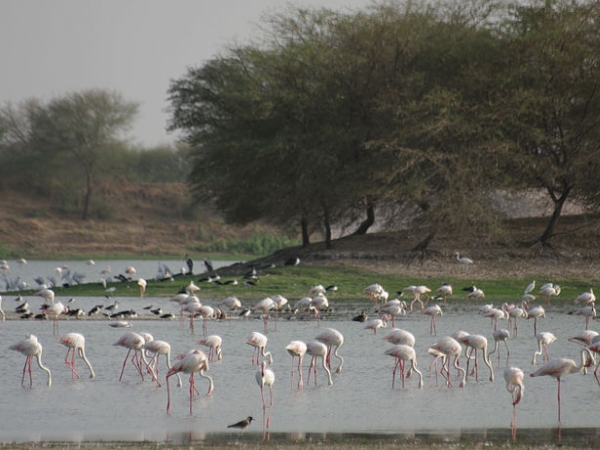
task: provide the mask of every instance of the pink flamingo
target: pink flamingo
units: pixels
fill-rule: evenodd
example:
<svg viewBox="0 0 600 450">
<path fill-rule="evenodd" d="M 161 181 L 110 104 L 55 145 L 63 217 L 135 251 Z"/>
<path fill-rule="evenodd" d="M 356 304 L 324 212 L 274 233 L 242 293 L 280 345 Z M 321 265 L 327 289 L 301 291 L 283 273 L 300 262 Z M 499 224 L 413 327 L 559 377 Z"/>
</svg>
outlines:
<svg viewBox="0 0 600 450">
<path fill-rule="evenodd" d="M 430 374 L 432 366 L 436 363 L 438 358 L 442 357 L 442 367 L 440 372 L 445 379 L 448 387 L 452 387 L 450 379 L 450 359 L 453 355 L 454 357 L 453 365 L 462 376 L 462 379 L 459 385 L 460 387 L 464 387 L 466 380 L 466 372 L 458 363 L 462 348 L 460 342 L 452 337 L 447 336 L 442 338 L 437 341 L 428 349 L 428 353 L 436 357 L 430 366 Z"/>
<path fill-rule="evenodd" d="M 536 335 L 536 337 L 538 344 L 538 350 L 533 354 L 532 365 L 536 365 L 536 357 L 543 354 L 543 362 L 549 361 L 548 348 L 549 345 L 556 341 L 556 337 L 553 333 L 549 332 L 541 332 Z"/>
<path fill-rule="evenodd" d="M 518 333 L 518 327 L 517 323 L 519 318 L 527 318 L 527 312 L 523 306 L 526 303 L 523 303 L 519 306 L 514 306 L 510 307 L 506 302 L 503 306 L 503 308 L 508 314 L 508 323 L 509 329 L 512 321 L 513 337 L 517 337 Z"/>
<path fill-rule="evenodd" d="M 312 369 L 314 373 L 314 379 L 315 387 L 317 384 L 317 373 L 316 364 L 318 357 L 321 357 L 323 369 L 326 371 L 328 378 L 328 384 L 333 386 L 333 382 L 330 369 L 326 366 L 327 346 L 321 342 L 314 340 L 306 344 L 307 348 L 306 353 L 312 356 L 309 367 L 308 372 L 308 382 L 310 382 L 310 378 L 311 370 Z"/>
<path fill-rule="evenodd" d="M 520 401 L 524 394 L 524 383 L 523 385 L 524 374 L 522 370 L 516 367 L 508 367 L 504 369 L 504 376 L 507 391 L 511 394 L 513 410 L 511 422 L 511 429 L 513 441 L 516 439 L 516 406 Z"/>
<path fill-rule="evenodd" d="M 159 369 L 159 359 L 160 355 L 164 355 L 166 364 L 168 369 L 172 368 L 170 359 L 171 351 L 171 347 L 169 343 L 165 341 L 161 340 L 153 340 L 153 339 L 149 341 L 147 339 L 144 345 L 144 349 L 148 352 L 153 354 L 152 358 L 148 361 L 148 365 L 154 370 L 158 381 Z M 177 373 L 178 381 L 178 387 L 182 386 L 181 378 Z M 160 383 L 157 384 L 160 386 Z"/>
<path fill-rule="evenodd" d="M 534 336 L 538 335 L 537 334 L 537 320 L 542 317 L 545 318 L 545 312 L 544 308 L 540 305 L 538 305 L 528 309 L 527 314 L 527 319 L 533 319 L 534 321 Z"/>
<path fill-rule="evenodd" d="M 557 396 L 558 406 L 558 440 L 560 445 L 561 439 L 561 398 L 560 391 L 562 378 L 570 374 L 580 372 L 585 367 L 590 365 L 592 358 L 588 361 L 586 361 L 585 355 L 582 354 L 582 361 L 578 366 L 573 359 L 561 358 L 552 360 L 546 363 L 536 371 L 530 374 L 531 377 L 549 376 L 557 380 L 558 384 Z"/>
<path fill-rule="evenodd" d="M 593 303 L 588 304 L 590 305 L 585 306 L 576 312 L 576 315 L 581 315 L 585 317 L 585 328 L 587 331 L 589 324 L 589 322 L 590 318 L 594 318 L 596 317 L 596 313 L 595 304 Z"/>
<path fill-rule="evenodd" d="M 441 307 L 437 304 L 429 306 L 422 310 L 422 313 L 431 316 L 430 327 L 430 335 L 434 335 L 437 334 L 436 326 L 436 322 L 435 320 L 436 316 L 441 316 L 443 315 Z"/>
<path fill-rule="evenodd" d="M 465 354 L 470 347 L 470 352 L 467 358 L 467 375 L 468 373 L 468 368 L 470 360 L 474 357 L 474 368 L 472 373 L 475 372 L 476 381 L 478 381 L 478 364 L 477 351 L 481 350 L 484 362 L 488 366 L 490 373 L 489 381 L 493 383 L 494 377 L 493 368 L 487 356 L 487 347 L 488 345 L 487 340 L 488 339 L 481 335 L 468 334 L 456 340 L 465 345 Z"/>
<path fill-rule="evenodd" d="M 305 342 L 297 340 L 293 340 L 285 348 L 292 357 L 291 376 L 292 389 L 293 389 L 294 377 L 294 360 L 297 356 L 298 360 L 298 372 L 299 374 L 298 389 L 303 389 L 303 385 L 302 366 L 303 358 L 307 351 L 307 346 Z"/>
<path fill-rule="evenodd" d="M 401 301 L 398 299 L 392 299 L 383 304 L 379 311 L 381 315 L 382 313 L 391 316 L 392 327 L 395 327 L 395 318 L 398 316 L 402 316 L 406 315 L 407 305 L 405 301 Z"/>
<path fill-rule="evenodd" d="M 551 283 L 545 283 L 545 284 L 541 286 L 539 292 L 538 290 L 538 294 L 543 295 L 545 298 L 546 303 L 549 308 L 550 305 L 550 297 L 560 295 L 561 291 L 561 287 L 558 285 L 554 285 Z"/>
<path fill-rule="evenodd" d="M 217 335 L 210 335 L 206 337 L 197 341 L 197 344 L 205 346 L 209 348 L 209 353 L 208 357 L 209 361 L 213 361 L 216 356 L 219 361 L 223 359 L 222 352 L 222 338 Z"/>
<path fill-rule="evenodd" d="M 75 376 L 80 379 L 79 373 L 75 370 L 75 361 L 77 352 L 84 361 L 88 367 L 90 372 L 89 378 L 94 379 L 96 377 L 91 364 L 87 358 L 85 352 L 85 339 L 83 335 L 78 333 L 67 333 L 60 338 L 58 342 L 68 348 L 65 358 L 65 364 L 71 368 L 73 380 Z M 72 355 L 70 363 L 69 361 L 69 354 L 72 350 Z"/>
<path fill-rule="evenodd" d="M 43 306 L 42 309 L 45 314 L 52 316 L 53 320 L 53 330 L 57 332 L 59 325 L 58 318 L 60 314 L 66 313 L 69 310 L 64 306 L 62 302 L 58 301 L 58 302 Z"/>
<path fill-rule="evenodd" d="M 271 352 L 265 352 L 265 350 L 268 340 L 267 336 L 263 335 L 262 333 L 256 332 L 252 332 L 248 337 L 245 342 L 246 344 L 250 345 L 254 348 L 252 360 L 252 365 L 256 364 L 259 365 L 260 363 L 260 357 L 269 357 L 269 364 L 273 364 L 273 360 Z"/>
<path fill-rule="evenodd" d="M 411 332 L 401 329 L 395 328 L 382 339 L 385 341 L 395 345 L 398 344 L 405 344 L 414 347 L 416 340 L 413 334 Z"/>
<path fill-rule="evenodd" d="M 153 379 L 160 385 L 152 367 L 149 366 L 145 356 L 144 350 L 146 342 L 145 338 L 139 334 L 132 332 L 127 332 L 120 337 L 118 341 L 113 344 L 115 346 L 121 346 L 127 348 L 128 351 L 123 363 L 122 370 L 118 381 L 122 381 L 122 377 L 124 373 L 125 367 L 130 354 L 133 350 L 134 353 L 131 359 L 132 363 L 144 381 L 144 377 L 142 367 L 142 362 L 151 374 Z"/>
<path fill-rule="evenodd" d="M 326 359 L 327 365 L 331 371 L 331 360 L 332 350 L 334 347 L 333 354 L 338 360 L 339 364 L 335 371 L 337 374 L 341 373 L 344 361 L 343 357 L 338 354 L 339 349 L 340 349 L 344 342 L 344 338 L 342 334 L 337 330 L 330 328 L 326 328 L 314 338 L 328 346 L 328 350 Z"/>
<path fill-rule="evenodd" d="M 374 334 L 377 334 L 377 329 L 387 327 L 387 318 L 390 316 L 385 315 L 381 318 L 368 320 L 365 324 L 364 329 L 366 329 L 373 330 Z"/>
<path fill-rule="evenodd" d="M 419 376 L 419 388 L 423 387 L 422 373 L 417 369 L 416 353 L 413 347 L 403 344 L 398 344 L 387 350 L 383 354 L 395 357 L 395 363 L 393 372 L 392 389 L 394 389 L 395 379 L 397 368 L 400 367 L 402 386 L 404 390 L 405 378 L 404 366 L 406 361 L 411 361 L 411 371 L 416 372 Z"/>
<path fill-rule="evenodd" d="M 55 300 L 55 294 L 53 290 L 45 288 L 33 294 L 36 296 L 40 296 L 44 299 L 44 303 L 53 304 Z"/>
<path fill-rule="evenodd" d="M 587 351 L 589 352 L 593 352 L 597 354 L 600 354 L 600 339 L 598 339 L 593 342 L 587 346 Z M 600 360 L 599 360 L 594 371 L 594 375 L 597 381 L 599 386 L 600 386 L 600 380 L 598 376 L 598 371 L 600 367 Z M 593 359 L 589 364 L 590 365 L 594 363 Z"/>
<path fill-rule="evenodd" d="M 40 368 L 47 373 L 48 377 L 47 385 L 51 387 L 51 371 L 45 366 L 43 364 L 41 360 L 42 352 L 42 346 L 39 342 L 36 336 L 32 334 L 28 334 L 26 338 L 17 343 L 10 346 L 9 349 L 18 351 L 27 357 L 23 368 L 22 381 L 23 386 L 26 369 L 28 370 L 30 381 L 30 387 L 32 387 L 32 371 L 31 364 L 33 357 L 35 357 Z"/>
<path fill-rule="evenodd" d="M 488 354 L 488 360 L 490 355 L 498 351 L 498 363 L 500 360 L 500 356 L 499 345 L 500 341 L 504 342 L 506 348 L 507 356 L 507 364 L 510 353 L 508 346 L 507 341 L 510 336 L 509 330 L 505 329 L 497 329 L 492 333 L 495 344 L 493 349 Z"/>
<path fill-rule="evenodd" d="M 256 381 L 260 388 L 263 407 L 263 417 L 264 427 L 263 431 L 266 433 L 267 428 L 270 426 L 270 412 L 273 406 L 273 394 L 272 387 L 275 381 L 275 377 L 274 372 L 266 367 L 267 365 L 266 361 L 263 360 L 259 369 L 255 373 L 255 377 Z M 266 409 L 266 402 L 265 400 L 264 389 L 266 385 L 269 389 L 270 395 L 270 399 L 269 414 L 267 419 L 265 421 Z"/>
<path fill-rule="evenodd" d="M 444 302 L 444 304 L 447 304 L 447 297 L 452 295 L 453 293 L 453 289 L 452 287 L 449 283 L 445 282 L 433 292 L 438 293 L 442 295 Z"/>
<path fill-rule="evenodd" d="M 263 320 L 264 324 L 264 332 L 268 334 L 268 325 L 269 311 L 276 308 L 276 304 L 274 300 L 269 297 L 266 297 L 258 302 L 252 309 L 252 311 L 262 311 Z"/>
<path fill-rule="evenodd" d="M 214 384 L 212 378 L 208 375 L 204 373 L 209 370 L 209 364 L 206 355 L 200 350 L 195 349 L 180 357 L 172 366 L 167 373 L 166 378 L 168 398 L 166 411 L 170 413 L 170 391 L 169 378 L 173 375 L 181 372 L 190 374 L 189 382 L 190 386 L 189 390 L 190 398 L 190 415 L 193 415 L 193 398 L 194 392 L 196 392 L 194 375 L 197 371 L 201 377 L 208 379 L 209 383 L 209 387 L 206 395 L 211 396 L 214 389 Z"/>
</svg>

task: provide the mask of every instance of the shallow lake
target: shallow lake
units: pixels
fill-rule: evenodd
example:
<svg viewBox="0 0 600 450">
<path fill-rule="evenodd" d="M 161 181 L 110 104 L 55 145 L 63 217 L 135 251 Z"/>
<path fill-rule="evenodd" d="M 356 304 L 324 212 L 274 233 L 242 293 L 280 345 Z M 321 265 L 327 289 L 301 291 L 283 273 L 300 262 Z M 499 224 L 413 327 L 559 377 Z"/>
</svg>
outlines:
<svg viewBox="0 0 600 450">
<path fill-rule="evenodd" d="M 214 379 L 214 391 L 211 397 L 205 397 L 208 384 L 202 377 L 196 377 L 197 394 L 190 416 L 188 375 L 182 375 L 183 388 L 176 387 L 175 377 L 171 378 L 171 413 L 166 413 L 167 395 L 164 360 L 160 361 L 160 388 L 147 376 L 144 382 L 129 361 L 121 383 L 119 377 L 127 349 L 113 345 L 125 331 L 147 332 L 171 344 L 173 356 L 195 348 L 207 349 L 195 343 L 204 336 L 202 322 L 196 321 L 193 331 L 188 320 L 160 320 L 143 307 L 151 305 L 177 314 L 179 306 L 165 298 L 118 297 L 120 310 L 135 309 L 140 317 L 131 320 L 132 329 L 110 328 L 108 320 L 60 319 L 58 331 L 54 331 L 52 321 L 10 320 L 0 324 L 0 334 L 5 346 L 2 356 L 0 383 L 1 442 L 28 441 L 185 441 L 224 433 L 232 439 L 239 438 L 239 431 L 227 429 L 227 425 L 249 416 L 256 418 L 244 434 L 265 431 L 266 425 L 259 388 L 255 380 L 256 366 L 252 364 L 253 348 L 243 342 L 252 331 L 264 332 L 262 319 L 253 317 L 207 322 L 207 333 L 223 337 L 223 360 L 211 362 L 208 374 Z M 393 358 L 383 354 L 391 345 L 382 340 L 392 327 L 380 329 L 377 334 L 350 318 L 364 309 L 375 317 L 371 301 L 344 303 L 342 291 L 329 295 L 329 303 L 336 310 L 320 321 L 280 318 L 269 322 L 267 350 L 272 352 L 275 377 L 269 433 L 302 436 L 307 434 L 356 433 L 376 434 L 457 433 L 466 430 L 475 430 L 484 434 L 489 430 L 509 431 L 512 414 L 511 396 L 506 389 L 501 369 L 508 365 L 504 345 L 500 347 L 500 361 L 494 353 L 491 358 L 496 380 L 489 382 L 489 370 L 480 360 L 479 381 L 470 376 L 464 388 L 459 388 L 456 372 L 452 371 L 454 387 L 448 388 L 441 377 L 428 369 L 433 359 L 426 350 L 439 338 L 461 330 L 486 336 L 493 347 L 491 320 L 480 316 L 475 306 L 453 305 L 451 300 L 437 320 L 437 336 L 430 335 L 430 318 L 416 311 L 398 319 L 395 326 L 414 333 L 418 367 L 423 372 L 424 386 L 419 390 L 415 374 L 407 379 L 404 390 L 398 378 L 392 390 Z M 517 440 L 521 430 L 551 430 L 557 427 L 557 382 L 549 377 L 530 378 L 529 374 L 541 365 L 541 356 L 536 367 L 531 364 L 537 345 L 531 321 L 520 322 L 518 337 L 507 340 L 510 351 L 508 364 L 520 367 L 526 373 L 524 398 L 517 407 Z M 316 387 L 313 378 L 307 382 L 308 356 L 303 363 L 304 389 L 298 390 L 297 379 L 292 383 L 292 360 L 284 347 L 292 340 L 310 341 L 326 327 L 338 329 L 346 338 L 339 352 L 344 359 L 343 372 L 333 375 L 334 384 L 329 387 L 322 367 L 318 366 Z M 564 434 L 570 429 L 591 429 L 594 434 L 598 424 L 596 413 L 600 399 L 600 388 L 593 375 L 572 374 L 563 380 L 561 422 Z M 549 348 L 550 357 L 567 357 L 579 362 L 581 347 L 566 340 L 585 327 L 582 316 L 571 315 L 559 307 L 538 322 L 538 331 L 551 331 L 559 338 Z M 7 348 L 29 333 L 35 334 L 44 346 L 42 361 L 52 370 L 52 387 L 46 387 L 46 375 L 33 363 L 33 388 L 20 386 L 25 356 Z M 86 337 L 86 353 L 96 373 L 96 379 L 87 379 L 88 370 L 80 359 L 76 363 L 82 379 L 71 381 L 71 371 L 64 363 L 66 350 L 57 339 L 66 332 L 80 332 Z M 71 305 L 87 311 L 99 303 L 110 304 L 109 299 L 81 296 Z M 42 298 L 26 297 L 33 311 L 42 304 Z M 4 310 L 11 310 L 17 303 L 4 295 Z M 223 299 L 201 298 L 204 304 L 214 305 Z M 592 322 L 590 327 L 597 330 L 599 322 Z"/>
</svg>

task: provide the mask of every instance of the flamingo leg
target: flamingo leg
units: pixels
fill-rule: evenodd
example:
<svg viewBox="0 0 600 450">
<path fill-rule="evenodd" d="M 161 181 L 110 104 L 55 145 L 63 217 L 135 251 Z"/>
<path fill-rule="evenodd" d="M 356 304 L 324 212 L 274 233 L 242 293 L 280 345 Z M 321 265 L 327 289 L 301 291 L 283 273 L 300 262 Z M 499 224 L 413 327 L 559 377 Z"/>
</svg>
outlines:
<svg viewBox="0 0 600 450">
<path fill-rule="evenodd" d="M 303 360 L 303 356 L 299 356 L 298 359 L 298 368 L 299 378 L 298 385 L 298 389 L 303 389 L 303 381 L 302 368 L 301 368 Z"/>
<path fill-rule="evenodd" d="M 126 364 L 128 360 L 131 349 L 129 349 L 127 354 L 124 360 L 123 367 L 122 365 L 122 370 L 119 379 L 119 381 L 122 381 L 122 377 L 125 369 Z"/>
</svg>

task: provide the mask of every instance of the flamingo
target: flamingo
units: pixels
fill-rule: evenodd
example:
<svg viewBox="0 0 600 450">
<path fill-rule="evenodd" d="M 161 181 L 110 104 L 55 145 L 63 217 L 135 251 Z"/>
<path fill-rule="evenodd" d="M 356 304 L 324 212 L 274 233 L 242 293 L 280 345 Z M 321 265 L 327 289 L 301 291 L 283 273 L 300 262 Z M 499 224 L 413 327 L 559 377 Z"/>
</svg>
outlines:
<svg viewBox="0 0 600 450">
<path fill-rule="evenodd" d="M 548 350 L 548 346 L 557 340 L 556 336 L 550 332 L 541 332 L 536 335 L 538 346 L 538 350 L 533 354 L 532 365 L 536 365 L 536 357 L 539 355 L 543 355 L 543 362 L 547 362 L 549 359 Z"/>
<path fill-rule="evenodd" d="M 588 329 L 589 323 L 590 318 L 595 318 L 596 316 L 596 312 L 595 305 L 593 302 L 585 306 L 576 312 L 576 315 L 581 315 L 585 317 L 585 329 Z"/>
<path fill-rule="evenodd" d="M 307 346 L 305 342 L 297 340 L 292 340 L 285 348 L 292 357 L 291 376 L 292 389 L 293 389 L 294 377 L 294 360 L 297 356 L 298 360 L 298 375 L 299 373 L 298 389 L 303 389 L 303 385 L 302 366 L 304 356 L 307 351 Z"/>
<path fill-rule="evenodd" d="M 262 311 L 263 318 L 264 322 L 264 332 L 267 333 L 268 331 L 268 325 L 269 311 L 276 308 L 276 304 L 274 300 L 270 297 L 266 297 L 258 302 L 251 311 L 255 311 L 257 310 Z"/>
<path fill-rule="evenodd" d="M 237 309 L 242 307 L 241 301 L 235 296 L 229 296 L 218 303 L 217 306 L 221 307 L 225 307 L 230 311 L 234 311 Z"/>
<path fill-rule="evenodd" d="M 482 289 L 478 288 L 474 285 L 469 288 L 464 289 L 468 291 L 467 298 L 468 299 L 474 298 L 475 300 L 475 305 L 479 305 L 478 304 L 479 299 L 481 299 L 485 297 L 484 291 Z"/>
<path fill-rule="evenodd" d="M 534 336 L 538 335 L 537 334 L 537 320 L 540 318 L 545 318 L 545 312 L 544 308 L 540 305 L 537 305 L 527 310 L 527 319 L 533 319 L 534 321 Z"/>
<path fill-rule="evenodd" d="M 425 303 L 429 301 L 430 297 L 428 293 L 431 289 L 424 285 L 420 285 L 416 286 L 412 285 L 403 289 L 412 293 L 413 297 L 410 304 L 410 310 L 413 311 L 413 307 L 415 303 L 419 303 L 421 306 L 421 311 L 424 307 L 424 303 L 421 299 L 421 295 L 425 295 L 427 299 Z"/>
<path fill-rule="evenodd" d="M 450 379 L 450 358 L 454 356 L 453 366 L 457 369 L 458 372 L 462 374 L 462 379 L 459 386 L 464 387 L 466 380 L 466 370 L 459 366 L 458 360 L 462 351 L 462 347 L 459 341 L 452 337 L 447 336 L 438 340 L 428 349 L 428 353 L 433 355 L 436 357 L 430 366 L 430 372 L 433 365 L 439 357 L 442 357 L 442 368 L 440 372 L 445 379 L 448 387 L 452 386 Z"/>
<path fill-rule="evenodd" d="M 55 299 L 55 294 L 53 290 L 51 289 L 46 288 L 34 293 L 35 296 L 39 296 L 43 298 L 44 299 L 44 303 L 49 303 L 53 304 Z"/>
<path fill-rule="evenodd" d="M 493 326 L 493 330 L 496 331 L 497 329 L 498 320 L 503 319 L 508 319 L 509 315 L 504 309 L 491 307 L 482 313 L 482 317 L 491 318 Z"/>
<path fill-rule="evenodd" d="M 10 346 L 9 349 L 18 351 L 27 357 L 23 369 L 21 386 L 24 382 L 25 372 L 28 371 L 30 380 L 30 387 L 32 387 L 32 371 L 31 364 L 33 357 L 35 357 L 40 368 L 47 373 L 48 379 L 47 384 L 49 388 L 51 385 L 51 371 L 42 363 L 41 358 L 43 349 L 36 336 L 32 334 L 28 334 L 24 340 Z"/>
<path fill-rule="evenodd" d="M 245 342 L 245 343 L 254 347 L 253 355 L 252 360 L 252 365 L 256 364 L 260 366 L 260 357 L 269 357 L 269 364 L 273 364 L 273 360 L 271 352 L 265 352 L 265 350 L 268 340 L 266 336 L 261 333 L 257 332 L 252 332 L 248 337 Z"/>
<path fill-rule="evenodd" d="M 377 329 L 387 327 L 387 315 L 386 315 L 382 318 L 368 320 L 365 324 L 364 329 L 368 329 L 373 330 L 374 334 L 377 334 Z"/>
<path fill-rule="evenodd" d="M 587 352 L 593 352 L 597 354 L 600 354 L 600 339 L 595 338 L 587 347 Z M 594 375 L 597 381 L 599 386 L 600 386 L 600 380 L 598 376 L 598 371 L 600 367 L 600 360 L 599 360 L 594 371 Z M 593 364 L 593 358 L 592 360 L 589 364 L 589 365 Z"/>
<path fill-rule="evenodd" d="M 274 372 L 266 367 L 266 361 L 262 361 L 261 366 L 255 373 L 255 377 L 256 381 L 260 388 L 263 407 L 263 411 L 267 410 L 266 409 L 266 403 L 264 393 L 264 389 L 266 385 L 269 388 L 270 396 L 270 410 L 273 406 L 273 394 L 272 387 L 275 381 L 275 377 Z M 267 429 L 270 421 L 270 414 L 269 418 L 266 424 Z"/>
<path fill-rule="evenodd" d="M 584 292 L 580 294 L 575 298 L 574 302 L 576 303 L 580 303 L 585 305 L 589 305 L 595 302 L 596 298 L 593 291 L 592 287 L 588 292 Z"/>
<path fill-rule="evenodd" d="M 433 292 L 439 293 L 442 295 L 445 305 L 447 302 L 447 297 L 452 295 L 453 293 L 453 289 L 452 287 L 449 283 L 445 282 Z"/>
<path fill-rule="evenodd" d="M 85 362 L 90 372 L 89 378 L 91 379 L 95 378 L 95 374 L 91 364 L 87 358 L 85 352 L 85 337 L 81 334 L 72 332 L 64 335 L 59 339 L 59 343 L 68 348 L 65 358 L 65 364 L 72 369 L 72 380 L 74 377 L 81 378 L 75 367 L 75 360 L 77 353 Z M 70 363 L 69 361 L 69 354 L 72 350 L 72 355 Z"/>
<path fill-rule="evenodd" d="M 392 327 L 395 327 L 395 318 L 398 316 L 402 316 L 406 315 L 407 305 L 405 301 L 401 301 L 398 299 L 393 299 L 384 303 L 381 307 L 379 311 L 380 314 L 386 314 L 390 316 L 392 321 Z"/>
<path fill-rule="evenodd" d="M 170 358 L 171 352 L 171 347 L 169 343 L 165 341 L 161 340 L 149 340 L 145 339 L 144 349 L 148 352 L 154 354 L 150 360 L 148 361 L 148 365 L 153 369 L 158 378 L 159 370 L 159 359 L 160 355 L 165 355 L 165 359 L 168 370 L 172 367 Z M 177 373 L 178 381 L 178 387 L 182 386 L 181 378 Z M 160 383 L 157 384 L 160 386 Z"/>
<path fill-rule="evenodd" d="M 513 336 L 517 338 L 518 330 L 517 322 L 519 318 L 527 318 L 527 311 L 523 308 L 524 302 L 519 306 L 510 306 L 506 303 L 504 303 L 503 308 L 508 314 L 508 323 L 509 329 L 512 321 Z"/>
<path fill-rule="evenodd" d="M 558 436 L 559 444 L 561 441 L 561 397 L 560 393 L 561 385 L 561 379 L 570 374 L 580 372 L 586 365 L 590 365 L 592 361 L 587 361 L 584 355 L 582 353 L 582 362 L 578 365 L 574 360 L 566 358 L 553 359 L 546 363 L 536 371 L 530 374 L 531 377 L 549 376 L 557 380 L 558 386 L 557 392 L 558 412 Z"/>
<path fill-rule="evenodd" d="M 152 367 L 149 366 L 145 356 L 144 350 L 146 342 L 145 338 L 139 334 L 134 332 L 126 332 L 112 345 L 117 346 L 127 347 L 128 351 L 123 363 L 122 370 L 119 379 L 121 381 L 129 355 L 133 351 L 134 353 L 131 359 L 132 364 L 135 366 L 142 379 L 144 379 L 142 368 L 142 362 L 144 363 L 147 369 L 151 374 L 153 379 L 160 385 Z"/>
<path fill-rule="evenodd" d="M 441 307 L 437 304 L 433 305 L 429 306 L 422 310 L 422 313 L 430 316 L 431 317 L 430 326 L 430 335 L 434 335 L 437 333 L 436 326 L 435 317 L 438 316 L 443 316 Z"/>
<path fill-rule="evenodd" d="M 201 377 L 206 378 L 209 382 L 209 387 L 206 395 L 211 396 L 214 389 L 214 384 L 212 378 L 208 375 L 204 373 L 209 370 L 209 364 L 206 355 L 200 350 L 195 349 L 190 351 L 186 354 L 181 356 L 179 360 L 175 362 L 166 375 L 167 391 L 168 395 L 167 408 L 167 415 L 170 411 L 170 391 L 169 378 L 173 375 L 181 372 L 190 374 L 189 382 L 190 386 L 189 390 L 190 398 L 190 415 L 193 415 L 193 396 L 196 389 L 194 376 L 197 371 Z"/>
<path fill-rule="evenodd" d="M 489 381 L 493 383 L 494 377 L 493 368 L 487 356 L 487 340 L 484 336 L 480 335 L 467 334 L 467 335 L 457 339 L 459 342 L 465 345 L 465 354 L 469 348 L 471 349 L 467 361 L 467 374 L 468 370 L 469 362 L 475 352 L 474 359 L 474 371 L 477 382 L 478 380 L 478 364 L 477 351 L 481 350 L 484 362 L 488 367 L 490 371 Z"/>
<path fill-rule="evenodd" d="M 137 283 L 139 287 L 140 297 L 144 297 L 145 295 L 146 290 L 147 286 L 147 282 L 145 279 L 141 278 L 139 278 L 137 282 Z"/>
<path fill-rule="evenodd" d="M 341 373 L 344 361 L 343 357 L 338 354 L 339 349 L 341 348 L 344 342 L 344 337 L 339 331 L 332 328 L 326 328 L 314 338 L 328 346 L 328 350 L 326 359 L 327 361 L 327 366 L 331 369 L 331 358 L 332 350 L 335 346 L 335 350 L 333 350 L 333 355 L 339 360 L 339 364 L 335 371 L 337 374 Z"/>
<path fill-rule="evenodd" d="M 416 341 L 414 336 L 411 332 L 401 329 L 395 328 L 383 338 L 383 340 L 395 345 L 399 344 L 403 344 L 408 345 L 414 347 Z"/>
<path fill-rule="evenodd" d="M 404 365 L 406 361 L 411 361 L 411 371 L 416 372 L 419 376 L 419 388 L 423 387 L 422 373 L 417 369 L 416 353 L 413 347 L 405 344 L 398 344 L 387 350 L 383 354 L 395 357 L 395 363 L 393 372 L 392 389 L 394 389 L 395 378 L 397 369 L 399 366 L 400 368 L 402 384 L 402 389 L 404 389 L 405 379 Z"/>
<path fill-rule="evenodd" d="M 383 287 L 378 283 L 375 283 L 368 286 L 363 289 L 363 292 L 368 294 L 370 299 L 376 303 L 378 302 L 380 294 L 384 291 Z"/>
<path fill-rule="evenodd" d="M 500 357 L 499 346 L 500 341 L 504 342 L 506 348 L 507 354 L 507 363 L 510 353 L 507 342 L 507 340 L 510 336 L 509 330 L 505 329 L 496 329 L 492 334 L 495 342 L 494 349 L 488 353 L 488 360 L 490 355 L 498 351 L 498 361 L 500 361 Z"/>
<path fill-rule="evenodd" d="M 316 364 L 318 357 L 321 357 L 322 363 L 323 368 L 327 374 L 328 378 L 328 384 L 333 386 L 333 382 L 330 369 L 326 366 L 327 346 L 323 343 L 315 340 L 307 343 L 306 346 L 307 346 L 306 353 L 312 356 L 309 366 L 308 371 L 308 382 L 310 382 L 310 378 L 311 370 L 312 369 L 314 373 L 314 379 L 315 387 L 317 384 L 317 373 Z"/>
<path fill-rule="evenodd" d="M 197 345 L 203 345 L 209 348 L 209 353 L 208 357 L 209 361 L 213 361 L 216 355 L 219 361 L 223 359 L 222 352 L 222 338 L 217 335 L 210 335 L 206 337 L 197 341 Z"/>
<path fill-rule="evenodd" d="M 543 295 L 545 298 L 546 303 L 549 308 L 550 304 L 550 297 L 560 295 L 561 289 L 560 285 L 549 283 L 545 283 L 545 284 L 541 286 L 538 292 L 539 295 Z"/>
<path fill-rule="evenodd" d="M 513 411 L 511 422 L 511 427 L 513 442 L 516 438 L 516 406 L 520 401 L 524 394 L 524 382 L 523 384 L 524 375 L 523 371 L 516 367 L 508 367 L 504 369 L 504 376 L 507 391 L 511 394 Z"/>
<path fill-rule="evenodd" d="M 59 325 L 58 319 L 59 315 L 68 312 L 68 307 L 64 306 L 62 302 L 58 301 L 58 302 L 43 306 L 42 309 L 43 313 L 53 317 L 53 328 L 55 332 L 58 329 Z"/>
</svg>

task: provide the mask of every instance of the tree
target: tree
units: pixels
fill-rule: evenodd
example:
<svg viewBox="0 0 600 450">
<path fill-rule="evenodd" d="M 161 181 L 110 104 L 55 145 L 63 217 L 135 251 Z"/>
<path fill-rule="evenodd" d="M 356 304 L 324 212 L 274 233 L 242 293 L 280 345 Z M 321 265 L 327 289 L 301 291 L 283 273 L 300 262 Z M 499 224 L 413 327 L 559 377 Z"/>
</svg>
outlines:
<svg viewBox="0 0 600 450">
<path fill-rule="evenodd" d="M 528 5 L 515 7 L 506 28 L 505 38 L 512 51 L 510 70 L 505 71 L 507 94 L 501 123 L 512 144 L 509 156 L 515 176 L 510 179 L 513 186 L 544 188 L 555 207 L 545 230 L 538 240 L 544 246 L 549 245 L 566 201 L 571 198 L 594 199 L 599 185 L 595 169 L 600 156 L 600 50 L 600 3 L 596 1 L 578 1 L 544 0 Z"/>
<path fill-rule="evenodd" d="M 130 127 L 138 111 L 138 103 L 125 101 L 119 93 L 96 89 L 73 93 L 51 100 L 48 105 L 35 115 L 32 125 L 33 134 L 31 144 L 36 147 L 50 154 L 70 153 L 82 170 L 85 180 L 85 190 L 81 218 L 87 221 L 94 185 L 94 175 L 98 162 L 110 148 L 120 144 L 120 134 Z"/>
</svg>

